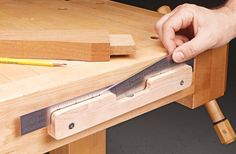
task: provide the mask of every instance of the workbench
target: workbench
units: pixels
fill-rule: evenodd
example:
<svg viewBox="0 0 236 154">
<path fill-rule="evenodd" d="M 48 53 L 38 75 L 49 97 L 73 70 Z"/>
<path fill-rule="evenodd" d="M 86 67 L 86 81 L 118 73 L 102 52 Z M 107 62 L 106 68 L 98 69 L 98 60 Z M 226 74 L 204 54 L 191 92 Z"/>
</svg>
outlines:
<svg viewBox="0 0 236 154">
<path fill-rule="evenodd" d="M 191 109 L 205 105 L 210 113 L 213 121 L 217 124 L 223 122 L 222 126 L 217 126 L 217 128 L 225 128 L 231 130 L 231 127 L 224 123 L 224 117 L 214 100 L 224 95 L 226 85 L 227 71 L 227 46 L 212 50 L 204 53 L 196 57 L 193 61 L 193 81 L 191 86 L 185 89 L 123 114 L 80 132 L 59 140 L 55 139 L 48 134 L 46 127 L 21 136 L 19 117 L 24 115 L 76 97 L 105 87 L 121 81 L 129 77 L 166 56 L 166 51 L 159 40 L 155 38 L 154 24 L 161 16 L 161 14 L 143 9 L 114 2 L 101 0 L 94 1 L 84 0 L 43 0 L 39 1 L 27 0 L 22 1 L 12 0 L 2 0 L 0 3 L 0 30 L 57 30 L 106 29 L 112 34 L 131 34 L 136 42 L 136 48 L 137 52 L 135 56 L 124 56 L 112 57 L 110 62 L 98 62 L 66 61 L 67 67 L 47 67 L 0 64 L 0 119 L 1 123 L 0 128 L 1 132 L 0 139 L 0 153 L 43 153 L 51 151 L 50 154 L 106 154 L 106 129 L 143 114 L 166 105 L 175 101 Z M 227 137 L 219 130 L 217 131 L 222 143 L 228 143 Z M 225 133 L 229 138 L 234 135 Z"/>
</svg>

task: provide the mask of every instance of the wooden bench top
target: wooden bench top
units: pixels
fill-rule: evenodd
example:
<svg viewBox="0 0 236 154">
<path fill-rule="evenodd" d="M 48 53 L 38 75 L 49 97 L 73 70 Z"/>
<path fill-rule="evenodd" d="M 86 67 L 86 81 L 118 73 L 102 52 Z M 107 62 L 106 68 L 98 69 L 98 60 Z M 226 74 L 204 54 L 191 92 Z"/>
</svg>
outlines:
<svg viewBox="0 0 236 154">
<path fill-rule="evenodd" d="M 30 0 L 19 1 L 13 0 L 2 0 L 0 3 L 0 31 L 7 30 L 56 30 L 67 29 L 71 30 L 98 29 L 108 30 L 110 34 L 131 34 L 136 42 L 137 50 L 136 56 L 132 57 L 112 57 L 111 62 L 94 62 L 68 61 L 66 67 L 57 68 L 15 65 L 0 64 L 0 120 L 2 124 L 0 127 L 1 132 L 0 139 L 0 153 L 19 153 L 18 149 L 23 153 L 43 153 L 70 142 L 79 138 L 78 135 L 60 141 L 56 141 L 47 134 L 46 128 L 41 129 L 21 137 L 19 131 L 20 126 L 19 121 L 20 116 L 49 106 L 104 87 L 125 79 L 151 64 L 161 59 L 166 56 L 166 51 L 158 40 L 149 39 L 151 36 L 155 36 L 154 25 L 160 16 L 158 13 L 110 1 L 71 0 L 70 1 L 58 0 L 42 0 L 38 1 Z M 105 127 L 91 130 L 81 136 L 86 136 Z M 178 98 L 185 96 L 191 92 L 179 95 Z M 32 140 L 38 143 L 32 145 Z M 118 122 L 113 121 L 113 125 Z"/>
<path fill-rule="evenodd" d="M 4 102 L 20 98 L 28 97 L 31 95 L 42 95 L 52 91 L 62 91 L 66 89 L 76 90 L 77 92 L 67 97 L 72 97 L 87 93 L 115 83 L 125 79 L 156 61 L 165 57 L 166 53 L 160 42 L 160 41 L 149 38 L 156 35 L 153 26 L 160 16 L 158 13 L 137 8 L 109 1 L 97 1 L 77 0 L 69 1 L 47 0 L 37 1 L 27 0 L 23 1 L 3 0 L 0 4 L 0 30 L 55 30 L 68 29 L 72 30 L 103 29 L 107 30 L 112 34 L 132 34 L 136 43 L 137 49 L 137 53 L 135 57 L 113 57 L 110 62 L 93 62 L 71 61 L 65 62 L 69 65 L 65 67 L 55 68 L 17 65 L 7 64 L 0 64 L 0 102 Z"/>
</svg>

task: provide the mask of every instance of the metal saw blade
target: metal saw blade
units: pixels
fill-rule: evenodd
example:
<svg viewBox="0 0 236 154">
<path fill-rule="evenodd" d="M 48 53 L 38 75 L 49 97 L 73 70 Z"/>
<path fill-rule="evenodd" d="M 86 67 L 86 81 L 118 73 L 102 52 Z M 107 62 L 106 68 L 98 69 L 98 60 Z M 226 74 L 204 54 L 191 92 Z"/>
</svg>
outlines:
<svg viewBox="0 0 236 154">
<path fill-rule="evenodd" d="M 118 99 L 129 96 L 131 96 L 135 93 L 144 89 L 145 89 L 145 85 L 147 78 L 151 77 L 161 71 L 169 67 L 176 65 L 176 63 L 174 63 L 174 61 L 167 57 L 155 63 L 141 71 L 129 78 L 115 85 L 110 87 L 107 89 L 116 95 Z"/>
</svg>

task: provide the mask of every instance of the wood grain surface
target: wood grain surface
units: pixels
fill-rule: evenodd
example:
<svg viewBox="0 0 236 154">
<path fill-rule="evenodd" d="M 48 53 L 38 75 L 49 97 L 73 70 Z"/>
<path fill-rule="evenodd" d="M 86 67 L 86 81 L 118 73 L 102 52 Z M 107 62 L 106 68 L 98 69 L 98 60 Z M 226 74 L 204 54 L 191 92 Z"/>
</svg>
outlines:
<svg viewBox="0 0 236 154">
<path fill-rule="evenodd" d="M 23 1 L 9 0 L 4 0 L 0 2 L 0 31 L 7 30 L 58 30 L 62 29 L 67 30 L 96 29 L 105 29 L 114 34 L 131 34 L 136 42 L 137 55 L 133 56 L 112 57 L 111 62 L 83 62 L 69 61 L 67 67 L 57 68 L 0 64 L 0 128 L 1 132 L 0 139 L 0 153 L 31 153 L 43 153 L 99 131 L 118 123 L 171 102 L 171 100 L 192 94 L 189 90 L 176 96 L 167 99 L 160 103 L 135 111 L 128 116 L 126 115 L 120 120 L 115 120 L 104 125 L 93 128 L 85 133 L 68 138 L 64 140 L 56 141 L 48 135 L 46 129 L 39 130 L 21 137 L 19 135 L 19 116 L 75 97 L 101 88 L 115 83 L 125 79 L 144 68 L 165 57 L 166 51 L 159 40 L 150 39 L 150 37 L 156 35 L 153 26 L 160 16 L 160 15 L 154 12 L 109 1 L 99 1 L 77 0 L 69 1 L 47 0 L 37 1 L 27 0 Z M 32 140 L 38 143 L 33 145 Z"/>
<path fill-rule="evenodd" d="M 54 150 L 49 153 L 52 154 L 106 154 L 106 129 L 95 134 L 89 136 L 77 141 Z"/>
<path fill-rule="evenodd" d="M 51 59 L 64 60 L 70 60 L 93 61 L 109 61 L 111 55 L 135 55 L 135 43 L 131 35 L 125 34 L 114 34 L 110 36 L 109 32 L 105 30 L 99 30 L 81 29 L 83 28 L 76 30 L 6 30 L 0 31 L 0 57 L 23 58 Z"/>
</svg>

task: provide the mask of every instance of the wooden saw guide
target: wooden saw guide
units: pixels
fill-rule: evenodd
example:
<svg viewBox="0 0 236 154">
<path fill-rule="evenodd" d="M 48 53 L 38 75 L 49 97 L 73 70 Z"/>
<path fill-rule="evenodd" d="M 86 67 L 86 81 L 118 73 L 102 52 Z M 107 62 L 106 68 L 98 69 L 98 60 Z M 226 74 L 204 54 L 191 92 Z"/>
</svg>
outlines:
<svg viewBox="0 0 236 154">
<path fill-rule="evenodd" d="M 176 64 L 172 63 L 167 59 L 165 58 L 147 68 L 124 81 L 109 87 L 99 90 L 95 92 L 72 99 L 47 108 L 21 116 L 21 134 L 23 135 L 46 126 L 47 126 L 49 135 L 58 140 L 72 135 L 85 130 L 116 117 L 160 99 L 189 87 L 192 82 L 192 67 L 185 64 Z"/>
</svg>

